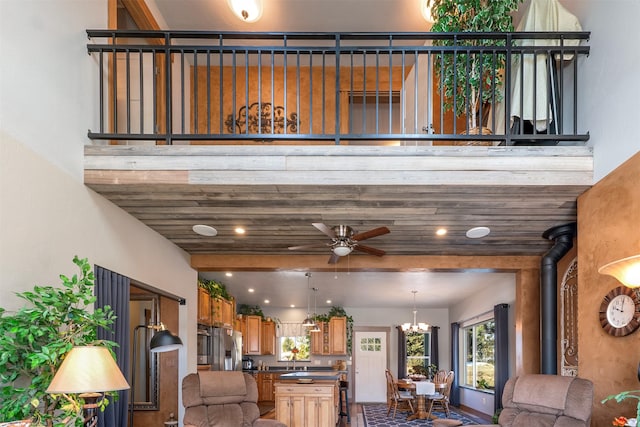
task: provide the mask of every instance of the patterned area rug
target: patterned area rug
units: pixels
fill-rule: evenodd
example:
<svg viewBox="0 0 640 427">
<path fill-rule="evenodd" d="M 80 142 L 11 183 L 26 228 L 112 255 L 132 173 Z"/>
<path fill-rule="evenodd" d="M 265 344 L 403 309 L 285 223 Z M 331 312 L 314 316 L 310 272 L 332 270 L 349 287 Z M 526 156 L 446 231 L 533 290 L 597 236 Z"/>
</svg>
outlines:
<svg viewBox="0 0 640 427">
<path fill-rule="evenodd" d="M 398 426 L 402 427 L 421 426 L 432 426 L 432 420 L 419 420 L 407 421 L 408 412 L 404 412 L 398 411 L 395 418 L 392 417 L 393 409 L 387 418 L 387 405 L 384 403 L 375 403 L 373 404 L 363 404 L 364 421 L 365 427 L 385 427 Z M 468 414 L 462 414 L 454 408 L 451 408 L 449 419 L 454 419 L 462 421 L 464 425 L 471 425 L 486 424 L 486 421 Z M 445 412 L 435 411 L 432 414 L 440 418 L 445 418 Z"/>
</svg>

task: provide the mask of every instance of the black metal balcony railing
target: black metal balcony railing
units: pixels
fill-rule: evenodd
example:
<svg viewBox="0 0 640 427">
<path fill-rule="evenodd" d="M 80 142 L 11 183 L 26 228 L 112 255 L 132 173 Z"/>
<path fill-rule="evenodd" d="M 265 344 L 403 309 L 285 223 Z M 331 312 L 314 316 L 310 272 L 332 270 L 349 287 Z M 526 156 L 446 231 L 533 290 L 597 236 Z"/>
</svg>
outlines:
<svg viewBox="0 0 640 427">
<path fill-rule="evenodd" d="M 578 122 L 579 95 L 578 90 L 579 66 L 589 52 L 587 32 L 543 33 L 472 33 L 450 34 L 426 33 L 234 33 L 179 31 L 126 31 L 88 30 L 88 51 L 97 59 L 99 86 L 99 130 L 89 132 L 90 139 L 115 141 L 153 141 L 164 144 L 197 143 L 375 144 L 492 145 L 580 143 L 590 138 Z M 471 82 L 482 81 L 476 88 Z"/>
</svg>

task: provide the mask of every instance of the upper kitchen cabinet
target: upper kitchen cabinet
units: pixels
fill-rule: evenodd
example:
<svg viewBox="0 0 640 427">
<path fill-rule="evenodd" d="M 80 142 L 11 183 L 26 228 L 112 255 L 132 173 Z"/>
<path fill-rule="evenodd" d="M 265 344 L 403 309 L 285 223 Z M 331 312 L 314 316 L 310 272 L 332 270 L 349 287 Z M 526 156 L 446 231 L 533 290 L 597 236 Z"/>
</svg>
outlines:
<svg viewBox="0 0 640 427">
<path fill-rule="evenodd" d="M 275 322 L 271 321 L 263 321 L 262 324 L 262 332 L 261 343 L 262 347 L 261 349 L 263 355 L 275 355 L 276 330 L 276 326 Z"/>
<path fill-rule="evenodd" d="M 213 324 L 216 326 L 228 328 L 233 328 L 234 324 L 235 316 L 235 312 L 234 301 L 225 299 L 220 297 L 215 297 L 217 298 L 212 298 L 213 316 Z"/>
<path fill-rule="evenodd" d="M 245 354 L 252 355 L 261 355 L 262 318 L 261 316 L 247 315 L 243 319 L 246 324 L 246 328 L 243 337 L 243 346 L 245 349 Z"/>
<path fill-rule="evenodd" d="M 343 355 L 347 354 L 347 317 L 333 317 L 327 322 L 320 322 L 319 325 L 321 332 L 311 334 L 311 354 L 318 355 Z"/>
<path fill-rule="evenodd" d="M 197 313 L 198 323 L 204 325 L 211 326 L 213 321 L 212 314 L 211 298 L 207 290 L 201 287 L 198 287 L 198 311 Z"/>
</svg>

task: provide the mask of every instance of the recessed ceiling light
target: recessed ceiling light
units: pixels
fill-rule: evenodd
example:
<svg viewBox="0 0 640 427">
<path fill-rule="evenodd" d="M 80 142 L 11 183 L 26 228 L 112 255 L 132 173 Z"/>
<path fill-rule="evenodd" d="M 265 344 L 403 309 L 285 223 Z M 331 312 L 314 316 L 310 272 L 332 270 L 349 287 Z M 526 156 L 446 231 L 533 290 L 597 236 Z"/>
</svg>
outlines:
<svg viewBox="0 0 640 427">
<path fill-rule="evenodd" d="M 447 234 L 447 229 L 445 228 L 440 228 L 436 230 L 436 235 L 441 236 L 443 236 Z"/>
<path fill-rule="evenodd" d="M 236 227 L 235 230 L 236 233 L 239 234 L 245 234 L 246 230 L 242 227 Z"/>
<path fill-rule="evenodd" d="M 200 235 L 212 237 L 217 235 L 217 230 L 214 228 L 210 226 L 201 224 L 197 224 L 192 227 L 193 231 L 198 234 Z"/>
<path fill-rule="evenodd" d="M 270 300 L 266 299 L 264 301 L 265 304 L 269 304 L 270 302 Z"/>
<path fill-rule="evenodd" d="M 487 227 L 481 226 L 479 227 L 474 227 L 470 229 L 466 232 L 466 236 L 469 238 L 481 238 L 486 236 L 490 234 L 490 229 Z"/>
<path fill-rule="evenodd" d="M 333 301 L 329 299 L 327 300 L 326 301 L 327 304 L 331 304 L 332 302 Z"/>
<path fill-rule="evenodd" d="M 249 293 L 253 293 L 254 291 L 254 289 L 253 288 L 249 288 L 248 291 Z"/>
<path fill-rule="evenodd" d="M 230 277 L 234 276 L 233 275 L 231 272 L 227 272 L 226 271 L 225 276 Z"/>
</svg>

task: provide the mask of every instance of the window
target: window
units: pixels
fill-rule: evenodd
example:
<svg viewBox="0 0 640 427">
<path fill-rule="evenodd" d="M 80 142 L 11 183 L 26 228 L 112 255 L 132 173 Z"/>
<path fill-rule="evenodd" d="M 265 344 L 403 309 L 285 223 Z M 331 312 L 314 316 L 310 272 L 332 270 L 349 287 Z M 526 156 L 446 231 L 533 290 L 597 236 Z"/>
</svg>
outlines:
<svg viewBox="0 0 640 427">
<path fill-rule="evenodd" d="M 279 338 L 279 361 L 289 361 L 294 360 L 294 354 L 295 356 L 295 360 L 300 361 L 310 361 L 310 339 L 308 334 L 301 336 L 284 336 Z M 297 353 L 293 352 L 296 348 Z"/>
<path fill-rule="evenodd" d="M 426 369 L 431 364 L 430 343 L 431 333 L 425 333 L 411 332 L 405 334 L 406 362 L 407 371 L 404 376 L 407 376 L 413 374 L 425 374 L 422 368 Z"/>
<path fill-rule="evenodd" d="M 477 389 L 490 390 L 494 388 L 495 359 L 494 355 L 495 349 L 495 320 L 491 319 L 484 322 L 476 324 L 463 328 L 464 346 L 463 350 L 464 360 L 464 366 L 463 385 Z"/>
</svg>

